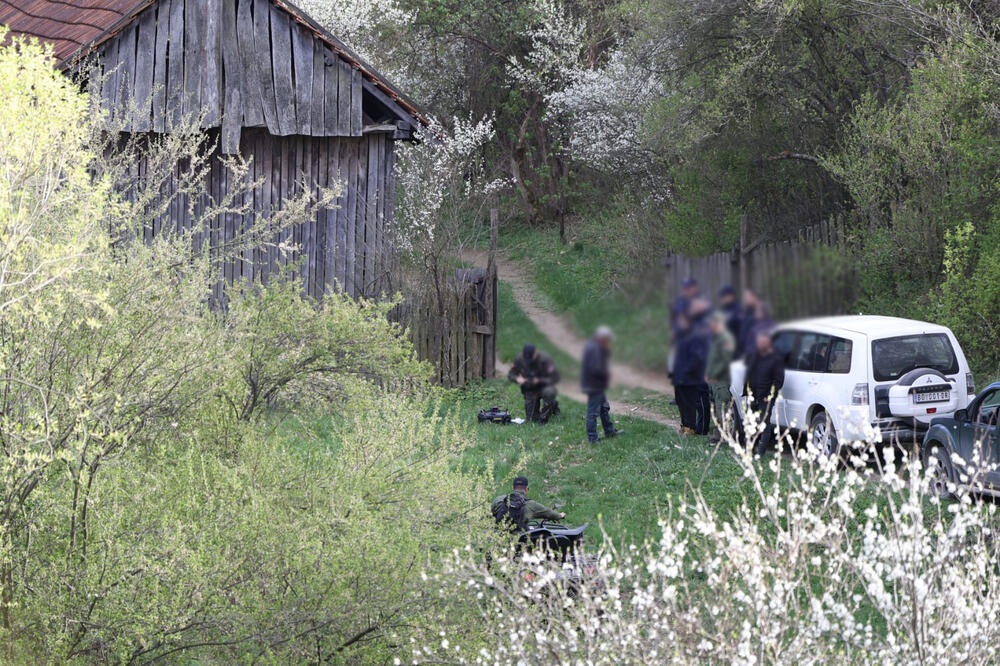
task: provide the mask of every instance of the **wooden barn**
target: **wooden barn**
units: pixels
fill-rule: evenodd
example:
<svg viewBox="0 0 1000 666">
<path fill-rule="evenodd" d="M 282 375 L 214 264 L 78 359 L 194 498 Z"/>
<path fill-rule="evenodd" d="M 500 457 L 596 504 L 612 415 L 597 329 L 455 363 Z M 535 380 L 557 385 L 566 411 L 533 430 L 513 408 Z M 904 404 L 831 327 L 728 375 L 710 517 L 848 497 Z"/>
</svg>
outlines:
<svg viewBox="0 0 1000 666">
<path fill-rule="evenodd" d="M 263 180 L 253 193 L 252 209 L 264 220 L 294 194 L 300 174 L 321 187 L 345 184 L 338 205 L 294 226 L 290 240 L 301 248 L 302 256 L 281 257 L 274 248 L 258 250 L 224 268 L 226 281 L 245 279 L 266 281 L 278 261 L 297 260 L 307 293 L 317 297 L 336 284 L 353 296 L 371 297 L 395 288 L 394 173 L 397 140 L 410 141 L 423 121 L 414 105 L 376 71 L 296 7 L 277 0 L 0 0 L 0 22 L 16 34 L 30 35 L 51 43 L 61 68 L 70 72 L 85 62 L 105 73 L 91 88 L 104 108 L 124 122 L 128 133 L 170 133 L 187 114 L 202 114 L 202 128 L 217 140 L 218 152 L 252 158 L 254 180 Z M 164 218 L 153 223 L 152 235 L 191 226 L 187 199 L 180 195 Z M 222 244 L 257 216 L 219 215 L 205 241 Z M 204 206 L 206 197 L 221 199 L 227 190 L 227 170 L 216 159 L 194 207 Z M 142 179 L 144 164 L 136 164 L 136 177 Z"/>
</svg>

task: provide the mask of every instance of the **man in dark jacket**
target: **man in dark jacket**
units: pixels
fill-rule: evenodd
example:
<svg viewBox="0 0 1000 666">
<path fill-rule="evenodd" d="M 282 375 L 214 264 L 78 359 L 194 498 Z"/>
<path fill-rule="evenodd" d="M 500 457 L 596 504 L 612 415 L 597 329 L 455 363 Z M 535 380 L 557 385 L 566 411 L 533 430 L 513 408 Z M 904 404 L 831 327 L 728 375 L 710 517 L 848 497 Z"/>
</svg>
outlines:
<svg viewBox="0 0 1000 666">
<path fill-rule="evenodd" d="M 602 326 L 597 329 L 595 336 L 585 344 L 583 353 L 581 373 L 581 389 L 587 396 L 586 425 L 588 441 L 595 444 L 598 440 L 597 421 L 599 415 L 605 436 L 609 438 L 623 433 L 615 428 L 610 416 L 610 406 L 606 396 L 610 378 L 610 345 L 614 336 L 608 327 Z"/>
<path fill-rule="evenodd" d="M 749 354 L 746 360 L 746 376 L 743 395 L 750 397 L 749 408 L 759 416 L 765 427 L 756 444 L 757 455 L 763 455 L 771 446 L 774 439 L 774 428 L 770 422 L 774 404 L 783 385 L 785 375 L 784 358 L 773 348 L 770 330 L 758 329 L 756 333 L 756 351 Z"/>
<path fill-rule="evenodd" d="M 685 435 L 706 434 L 709 419 L 704 403 L 706 365 L 710 339 L 703 320 L 705 313 L 703 308 L 697 300 L 692 306 L 690 313 L 681 317 L 677 341 L 677 351 L 674 372 L 674 387 L 681 418 L 681 434 Z"/>
<path fill-rule="evenodd" d="M 673 333 L 676 336 L 679 330 L 679 321 L 682 316 L 687 316 L 694 300 L 698 298 L 700 293 L 698 281 L 691 277 L 687 277 L 682 283 L 681 294 L 676 298 L 671 310 L 671 324 Z"/>
<path fill-rule="evenodd" d="M 737 345 L 736 354 L 737 358 L 745 357 L 755 350 L 755 333 L 758 326 L 757 315 L 761 301 L 759 295 L 753 289 L 747 288 L 743 294 L 743 303 L 744 309 L 740 324 L 740 329 L 736 341 Z"/>
<path fill-rule="evenodd" d="M 515 359 L 508 373 L 508 379 L 520 385 L 525 403 L 526 421 L 544 424 L 552 416 L 558 413 L 557 391 L 555 385 L 559 380 L 559 374 L 551 356 L 536 349 L 534 345 L 528 343 Z M 542 409 L 538 408 L 543 403 Z"/>
<path fill-rule="evenodd" d="M 724 322 L 735 343 L 739 337 L 741 329 L 743 317 L 743 310 L 739 302 L 735 288 L 731 285 L 727 285 L 720 289 L 718 296 L 718 309 L 724 316 Z"/>
</svg>

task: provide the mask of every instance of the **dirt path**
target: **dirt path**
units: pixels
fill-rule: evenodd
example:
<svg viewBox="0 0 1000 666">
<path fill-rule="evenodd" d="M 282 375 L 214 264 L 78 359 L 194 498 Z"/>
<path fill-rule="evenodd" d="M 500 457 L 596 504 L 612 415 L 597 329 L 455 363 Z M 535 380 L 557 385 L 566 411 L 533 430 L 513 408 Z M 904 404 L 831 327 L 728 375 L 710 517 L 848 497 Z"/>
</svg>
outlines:
<svg viewBox="0 0 1000 666">
<path fill-rule="evenodd" d="M 585 340 L 579 336 L 565 318 L 552 312 L 539 304 L 532 288 L 530 279 L 520 266 L 498 254 L 496 261 L 499 279 L 510 284 L 516 302 L 537 327 L 551 343 L 578 361 L 581 360 Z M 611 369 L 612 381 L 617 384 L 669 395 L 673 393 L 671 386 L 665 377 L 658 373 L 643 370 L 618 362 L 612 362 Z M 611 401 L 612 412 L 634 416 L 679 429 L 680 423 L 652 410 L 618 401 Z M 488 262 L 487 252 L 467 248 L 463 253 L 463 260 L 484 268 Z M 565 382 L 559 386 L 561 393 L 576 401 L 586 402 L 586 397 L 576 385 Z M 498 375 L 507 373 L 509 367 L 497 358 Z"/>
</svg>

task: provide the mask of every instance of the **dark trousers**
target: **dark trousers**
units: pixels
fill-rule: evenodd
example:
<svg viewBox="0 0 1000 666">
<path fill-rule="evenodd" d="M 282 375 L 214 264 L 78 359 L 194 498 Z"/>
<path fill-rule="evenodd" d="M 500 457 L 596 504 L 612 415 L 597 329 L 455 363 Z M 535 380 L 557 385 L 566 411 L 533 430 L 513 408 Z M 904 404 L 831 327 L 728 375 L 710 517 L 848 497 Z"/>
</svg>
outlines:
<svg viewBox="0 0 1000 666">
<path fill-rule="evenodd" d="M 605 393 L 606 392 L 587 393 L 586 425 L 587 437 L 590 442 L 594 442 L 598 441 L 597 421 L 599 416 L 604 433 L 606 437 L 612 436 L 616 430 L 610 417 L 610 406 Z"/>
<path fill-rule="evenodd" d="M 756 443 L 755 450 L 759 455 L 762 455 L 773 447 L 774 439 L 774 426 L 770 423 L 773 409 L 773 400 L 768 398 L 757 399 L 756 397 L 751 401 L 749 406 L 750 410 L 758 414 L 765 426 Z M 760 394 L 766 397 L 770 393 L 765 391 Z M 758 394 L 754 392 L 755 397 Z"/>
<path fill-rule="evenodd" d="M 530 422 L 535 422 L 544 423 L 552 414 L 556 405 L 557 391 L 554 386 L 549 385 L 540 387 L 528 389 L 523 391 L 525 406 L 526 420 Z M 542 407 L 540 403 L 545 403 Z"/>
<path fill-rule="evenodd" d="M 698 386 L 698 391 L 695 432 L 700 435 L 708 435 L 712 424 L 712 399 L 711 390 L 706 382 Z"/>
<path fill-rule="evenodd" d="M 675 395 L 680 414 L 682 427 L 688 428 L 699 433 L 699 414 L 701 399 L 701 390 L 699 385 L 675 385 Z"/>
</svg>

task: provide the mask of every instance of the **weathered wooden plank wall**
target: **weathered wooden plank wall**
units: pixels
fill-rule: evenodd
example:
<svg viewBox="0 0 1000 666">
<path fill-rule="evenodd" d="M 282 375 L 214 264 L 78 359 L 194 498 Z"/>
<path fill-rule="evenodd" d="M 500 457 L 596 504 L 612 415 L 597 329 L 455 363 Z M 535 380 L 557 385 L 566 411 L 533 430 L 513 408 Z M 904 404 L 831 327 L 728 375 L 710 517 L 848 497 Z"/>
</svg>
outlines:
<svg viewBox="0 0 1000 666">
<path fill-rule="evenodd" d="M 364 129 L 362 73 L 316 37 L 313 31 L 267 0 L 161 0 L 144 10 L 135 21 L 98 49 L 98 66 L 108 77 L 100 93 L 114 120 L 122 121 L 127 132 L 168 132 L 187 114 L 203 113 L 202 128 L 222 127 L 222 150 L 229 155 L 239 150 L 241 128 L 266 127 L 273 136 L 362 136 Z"/>
<path fill-rule="evenodd" d="M 699 257 L 690 257 L 674 254 L 665 257 L 662 282 L 670 300 L 680 293 L 683 280 L 690 276 L 697 279 L 704 295 L 714 299 L 720 288 L 729 284 L 741 290 L 744 286 L 752 287 L 774 306 L 776 315 L 784 318 L 844 313 L 853 301 L 854 289 L 849 266 L 824 253 L 824 248 L 842 254 L 849 251 L 844 223 L 834 220 L 803 229 L 796 241 L 758 243 L 742 249 Z"/>
<path fill-rule="evenodd" d="M 214 289 L 216 297 L 222 299 L 224 286 L 239 281 L 267 282 L 281 267 L 297 261 L 297 273 L 309 295 L 319 299 L 327 289 L 338 288 L 355 297 L 376 297 L 395 288 L 393 277 L 398 260 L 393 242 L 391 189 L 384 184 L 392 181 L 393 143 L 390 133 L 370 134 L 360 137 L 274 137 L 261 128 L 242 132 L 240 153 L 252 163 L 248 180 L 258 184 L 250 190 L 227 170 L 217 147 L 202 191 L 190 212 L 187 194 L 176 195 L 172 204 L 143 231 L 146 239 L 168 231 L 190 231 L 200 218 L 205 218 L 231 192 L 243 189 L 240 200 L 250 208 L 248 213 L 224 212 L 203 220 L 204 228 L 191 235 L 195 250 L 222 248 L 255 224 L 264 224 L 306 188 L 317 195 L 321 187 L 340 191 L 335 207 L 319 211 L 316 216 L 301 221 L 274 235 L 268 245 L 252 249 L 225 265 Z M 145 166 L 141 161 L 129 175 L 134 184 L 123 184 L 123 195 L 134 202 L 136 185 L 142 184 Z M 278 243 L 292 246 L 290 253 L 279 252 Z M 187 171 L 184 163 L 177 165 L 177 178 Z M 220 130 L 210 130 L 210 138 L 216 138 Z"/>
</svg>

